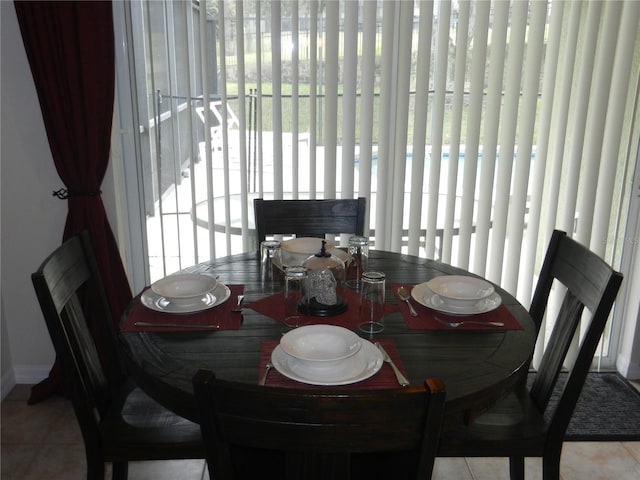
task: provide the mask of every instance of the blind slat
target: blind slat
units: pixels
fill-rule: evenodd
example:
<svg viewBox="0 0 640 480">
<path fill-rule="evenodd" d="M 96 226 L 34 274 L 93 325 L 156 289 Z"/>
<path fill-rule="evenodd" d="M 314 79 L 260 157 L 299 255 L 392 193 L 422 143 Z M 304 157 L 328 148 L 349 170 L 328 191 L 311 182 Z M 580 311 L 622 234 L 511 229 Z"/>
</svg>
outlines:
<svg viewBox="0 0 640 480">
<path fill-rule="evenodd" d="M 477 159 L 479 151 L 480 132 L 484 95 L 484 83 L 490 8 L 489 2 L 480 2 L 476 7 L 476 14 L 474 27 L 474 44 L 471 52 L 470 93 L 465 153 L 465 159 Z M 460 233 L 458 256 L 456 264 L 463 268 L 468 268 L 471 248 L 471 241 L 477 169 L 477 161 L 465 161 L 463 172 L 463 186 L 462 191 L 464 195 L 461 200 Z"/>
<path fill-rule="evenodd" d="M 458 178 L 463 112 L 465 97 L 465 74 L 468 55 L 468 37 L 471 1 L 464 1 L 460 3 L 456 40 L 456 56 L 453 97 L 453 104 L 451 116 L 451 127 L 449 161 L 449 167 L 447 185 L 446 209 L 443 236 L 441 248 L 441 257 L 443 262 L 450 263 L 453 257 L 453 242 L 458 195 L 463 194 L 458 188 Z"/>
<path fill-rule="evenodd" d="M 446 87 L 450 32 L 451 4 L 443 1 L 439 6 L 439 18 L 435 56 L 434 79 L 433 108 L 431 127 L 431 149 L 429 171 L 426 244 L 425 248 L 427 257 L 435 258 L 435 243 L 438 226 L 438 221 L 442 159 L 442 146 L 444 138 Z"/>
<path fill-rule="evenodd" d="M 272 102 L 273 157 L 272 159 L 273 165 L 274 199 L 284 199 L 283 183 L 284 167 L 283 169 L 282 120 L 282 56 L 281 51 L 282 47 L 281 36 L 281 20 L 282 14 L 280 1 L 273 1 L 271 4 L 271 49 L 272 87 L 273 91 Z"/>
<path fill-rule="evenodd" d="M 366 220 L 371 219 L 372 185 L 371 179 L 374 117 L 375 66 L 376 24 L 376 2 L 364 2 L 362 15 L 363 19 L 362 34 L 362 71 L 360 109 L 360 140 L 358 180 L 358 196 L 367 198 Z M 364 233 L 368 236 L 370 231 L 369 222 L 367 220 Z"/>
<path fill-rule="evenodd" d="M 429 99 L 429 79 L 431 51 L 431 42 L 433 18 L 433 1 L 422 1 L 420 5 L 419 31 L 417 55 L 416 80 L 416 97 L 415 101 L 417 105 L 428 105 Z M 414 139 L 411 169 L 411 192 L 422 192 L 425 167 L 425 152 L 428 109 L 414 109 Z M 415 255 L 419 254 L 420 240 L 420 233 L 422 222 L 422 195 L 411 194 L 409 204 L 408 253 Z"/>
</svg>

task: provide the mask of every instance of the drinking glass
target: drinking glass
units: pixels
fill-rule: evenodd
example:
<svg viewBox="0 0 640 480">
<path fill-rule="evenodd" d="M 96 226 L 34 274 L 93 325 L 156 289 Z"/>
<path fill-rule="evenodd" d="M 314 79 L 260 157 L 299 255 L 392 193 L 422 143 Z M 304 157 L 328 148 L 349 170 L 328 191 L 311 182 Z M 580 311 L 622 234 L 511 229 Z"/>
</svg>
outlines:
<svg viewBox="0 0 640 480">
<path fill-rule="evenodd" d="M 362 274 L 362 283 L 359 310 L 359 329 L 366 333 L 373 334 L 382 332 L 384 328 L 385 281 L 386 279 L 385 274 L 381 272 L 371 271 Z"/>
<path fill-rule="evenodd" d="M 307 275 L 307 268 L 299 266 L 293 266 L 286 269 L 285 278 L 284 305 L 285 314 L 284 323 L 289 327 L 294 328 L 305 325 L 308 320 L 306 314 L 300 311 L 299 307 L 304 298 Z"/>
<path fill-rule="evenodd" d="M 261 277 L 263 288 L 277 281 L 278 277 L 277 275 L 278 269 L 277 264 L 280 259 L 281 253 L 281 242 L 276 240 L 267 240 L 262 242 L 260 247 L 261 255 Z"/>
<path fill-rule="evenodd" d="M 362 285 L 361 276 L 367 269 L 369 251 L 368 238 L 363 236 L 353 236 L 349 238 L 348 252 L 351 258 L 350 273 L 355 273 L 355 278 L 345 281 L 346 285 L 349 287 L 359 291 Z"/>
</svg>

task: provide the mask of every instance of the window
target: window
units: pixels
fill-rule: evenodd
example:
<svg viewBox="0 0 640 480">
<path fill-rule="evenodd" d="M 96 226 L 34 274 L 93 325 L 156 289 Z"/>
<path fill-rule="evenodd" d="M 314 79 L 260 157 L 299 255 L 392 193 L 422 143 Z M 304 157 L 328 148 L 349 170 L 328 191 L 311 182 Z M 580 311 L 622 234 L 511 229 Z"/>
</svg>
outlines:
<svg viewBox="0 0 640 480">
<path fill-rule="evenodd" d="M 204 2 L 168 1 L 130 2 L 121 7 L 133 93 L 139 182 L 133 186 L 145 214 L 141 237 L 146 238 L 147 281 L 209 258 L 254 249 L 252 198 L 317 198 L 366 196 L 369 204 L 369 231 L 375 247 L 441 259 L 486 277 L 514 293 L 528 306 L 537 271 L 553 227 L 563 229 L 619 267 L 631 205 L 634 167 L 638 152 L 637 100 L 639 63 L 638 6 L 635 2 L 343 1 Z M 603 354 L 617 341 L 615 329 L 609 333 Z"/>
</svg>

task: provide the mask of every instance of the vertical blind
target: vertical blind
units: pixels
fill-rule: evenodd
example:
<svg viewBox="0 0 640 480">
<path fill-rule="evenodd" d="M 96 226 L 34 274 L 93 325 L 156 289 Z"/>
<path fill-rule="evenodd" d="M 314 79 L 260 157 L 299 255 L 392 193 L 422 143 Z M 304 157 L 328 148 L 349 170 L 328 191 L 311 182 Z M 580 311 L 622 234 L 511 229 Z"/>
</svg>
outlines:
<svg viewBox="0 0 640 480">
<path fill-rule="evenodd" d="M 147 206 L 150 242 L 164 239 L 156 275 L 213 257 L 253 249 L 252 198 L 367 197 L 367 229 L 375 248 L 435 258 L 483 275 L 514 294 L 527 307 L 551 230 L 561 228 L 617 266 L 625 236 L 633 171 L 638 153 L 639 3 L 634 1 L 337 1 L 166 1 L 131 2 L 142 22 L 131 29 L 143 75 L 138 75 L 138 89 L 148 101 L 140 103 L 139 116 L 152 170 L 190 171 L 190 181 L 153 180 L 152 204 Z M 156 220 L 172 213 L 181 218 L 167 231 Z M 187 133 L 157 138 L 170 125 Z M 183 137 L 193 144 L 186 154 L 175 142 Z M 156 156 L 164 151 L 176 165 L 167 167 Z M 162 203 L 175 190 L 174 208 Z M 185 201 L 177 192 L 184 187 L 191 192 Z M 169 245 L 181 245 L 182 251 L 171 252 Z M 227 112 L 234 112 L 237 122 L 229 121 Z M 181 112 L 195 121 L 180 121 Z M 201 106 L 202 119 L 193 112 Z"/>
</svg>

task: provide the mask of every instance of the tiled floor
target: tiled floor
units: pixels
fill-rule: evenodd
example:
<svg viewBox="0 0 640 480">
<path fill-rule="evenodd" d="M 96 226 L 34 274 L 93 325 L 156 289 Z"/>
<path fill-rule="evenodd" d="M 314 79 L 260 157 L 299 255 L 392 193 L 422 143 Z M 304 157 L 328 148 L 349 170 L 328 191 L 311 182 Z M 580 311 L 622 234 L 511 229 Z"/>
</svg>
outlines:
<svg viewBox="0 0 640 480">
<path fill-rule="evenodd" d="M 86 478 L 83 443 L 70 403 L 62 398 L 51 399 L 37 405 L 29 406 L 25 403 L 29 393 L 29 386 L 18 385 L 1 404 L 1 479 L 6 480 L 72 480 Z M 637 480 L 640 476 L 640 442 L 608 442 L 604 443 L 566 443 L 563 450 L 561 473 L 563 480 Z M 499 480 L 508 478 L 508 467 L 506 459 L 440 459 L 436 463 L 434 479 L 439 480 Z M 143 462 L 130 464 L 129 479 L 134 480 L 208 480 L 209 476 L 203 459 L 193 461 Z M 538 459 L 528 459 L 527 464 L 527 480 L 541 478 L 541 465 Z"/>
</svg>

